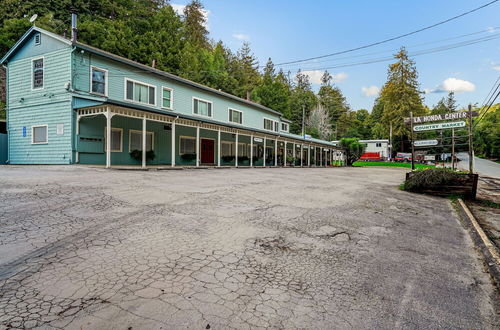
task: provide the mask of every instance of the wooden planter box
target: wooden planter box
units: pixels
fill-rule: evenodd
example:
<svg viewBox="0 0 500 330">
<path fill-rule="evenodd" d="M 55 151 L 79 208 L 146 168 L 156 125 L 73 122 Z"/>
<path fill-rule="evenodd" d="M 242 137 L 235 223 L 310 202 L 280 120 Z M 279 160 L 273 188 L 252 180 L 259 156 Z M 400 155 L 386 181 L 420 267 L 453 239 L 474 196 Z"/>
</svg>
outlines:
<svg viewBox="0 0 500 330">
<path fill-rule="evenodd" d="M 416 192 L 446 197 L 446 196 L 459 195 L 463 196 L 465 198 L 474 199 L 476 198 L 478 178 L 478 174 L 458 174 L 460 179 L 452 184 L 438 186 L 427 189 L 421 189 Z M 406 180 L 416 173 L 413 172 L 407 172 L 406 175 Z"/>
</svg>

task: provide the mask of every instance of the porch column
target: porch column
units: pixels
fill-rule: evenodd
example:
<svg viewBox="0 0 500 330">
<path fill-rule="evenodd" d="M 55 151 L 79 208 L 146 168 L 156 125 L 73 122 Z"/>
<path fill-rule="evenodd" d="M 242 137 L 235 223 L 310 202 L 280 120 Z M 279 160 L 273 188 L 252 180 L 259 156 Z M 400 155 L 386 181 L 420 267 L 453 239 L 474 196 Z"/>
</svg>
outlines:
<svg viewBox="0 0 500 330">
<path fill-rule="evenodd" d="M 199 136 L 200 138 L 200 129 L 199 124 L 196 128 L 196 167 L 199 167 L 200 163 L 199 153 L 200 143 Z"/>
<path fill-rule="evenodd" d="M 106 168 L 110 168 L 111 166 L 111 120 L 113 115 L 111 112 L 109 107 L 107 107 L 106 118 Z"/>
<path fill-rule="evenodd" d="M 310 167 L 311 165 L 310 161 L 311 159 L 311 149 L 310 145 L 308 145 L 308 149 L 307 154 L 308 155 L 307 162 L 307 166 Z"/>
<path fill-rule="evenodd" d="M 235 167 L 238 167 L 238 144 L 239 136 L 238 132 L 236 132 L 235 143 Z"/>
<path fill-rule="evenodd" d="M 279 140 L 275 139 L 275 151 L 274 149 L 275 157 L 275 167 L 279 166 L 278 165 L 278 141 Z"/>
<path fill-rule="evenodd" d="M 300 152 L 299 150 L 300 156 L 300 167 L 303 167 L 304 163 L 303 159 L 304 155 L 304 151 L 302 143 L 300 146 Z"/>
<path fill-rule="evenodd" d="M 250 167 L 253 167 L 253 134 L 251 134 L 250 151 Z"/>
<path fill-rule="evenodd" d="M 264 149 L 263 156 L 263 165 L 261 166 L 265 167 L 266 165 L 266 136 L 264 136 L 264 146 L 263 151 Z"/>
<path fill-rule="evenodd" d="M 143 117 L 142 134 L 142 168 L 146 168 L 146 117 Z"/>
<path fill-rule="evenodd" d="M 284 142 L 284 147 L 283 166 L 286 167 L 287 165 L 287 142 L 286 140 L 282 142 Z"/>
<path fill-rule="evenodd" d="M 296 155 L 296 145 L 294 141 L 293 144 L 293 160 L 294 158 L 292 166 L 293 165 L 294 167 L 296 163 L 295 159 Z"/>
<path fill-rule="evenodd" d="M 217 166 L 220 167 L 221 155 L 221 130 L 219 126 L 218 131 L 218 140 L 217 157 Z"/>
<path fill-rule="evenodd" d="M 172 122 L 171 127 L 171 166 L 174 167 L 175 167 L 176 161 L 176 137 L 176 129 L 175 118 Z"/>
<path fill-rule="evenodd" d="M 320 150 L 320 166 L 323 166 L 323 147 L 321 147 Z"/>
<path fill-rule="evenodd" d="M 76 127 L 76 137 L 77 141 L 76 142 L 76 146 L 78 146 L 78 137 L 80 129 L 80 116 L 77 116 Z M 79 155 L 78 148 L 76 152 L 76 157 L 75 162 L 78 163 L 79 163 Z"/>
</svg>

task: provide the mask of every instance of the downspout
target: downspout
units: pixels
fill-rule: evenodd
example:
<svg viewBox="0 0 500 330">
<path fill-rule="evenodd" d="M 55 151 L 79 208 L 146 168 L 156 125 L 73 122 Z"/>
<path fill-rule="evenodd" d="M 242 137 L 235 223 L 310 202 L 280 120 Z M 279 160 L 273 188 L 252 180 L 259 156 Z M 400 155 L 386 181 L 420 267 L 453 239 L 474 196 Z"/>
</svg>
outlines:
<svg viewBox="0 0 500 330">
<path fill-rule="evenodd" d="M 2 66 L 5 70 L 6 74 L 5 83 L 6 89 L 5 87 L 6 95 L 6 101 L 5 105 L 6 117 L 7 140 L 7 157 L 6 164 L 10 164 L 10 150 L 11 152 L 10 144 L 11 140 L 9 137 L 10 133 L 9 126 L 10 121 L 9 120 L 9 113 L 8 109 L 9 101 L 9 73 L 8 68 L 6 65 L 2 64 Z"/>
</svg>

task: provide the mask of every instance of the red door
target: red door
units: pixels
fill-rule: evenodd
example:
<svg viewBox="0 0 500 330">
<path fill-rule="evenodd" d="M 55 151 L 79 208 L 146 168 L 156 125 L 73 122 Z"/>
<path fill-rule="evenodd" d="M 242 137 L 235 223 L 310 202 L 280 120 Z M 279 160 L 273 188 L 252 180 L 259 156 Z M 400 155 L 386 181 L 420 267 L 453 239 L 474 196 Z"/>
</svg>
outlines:
<svg viewBox="0 0 500 330">
<path fill-rule="evenodd" d="M 214 164 L 214 140 L 206 139 L 201 139 L 201 163 L 206 164 Z"/>
</svg>

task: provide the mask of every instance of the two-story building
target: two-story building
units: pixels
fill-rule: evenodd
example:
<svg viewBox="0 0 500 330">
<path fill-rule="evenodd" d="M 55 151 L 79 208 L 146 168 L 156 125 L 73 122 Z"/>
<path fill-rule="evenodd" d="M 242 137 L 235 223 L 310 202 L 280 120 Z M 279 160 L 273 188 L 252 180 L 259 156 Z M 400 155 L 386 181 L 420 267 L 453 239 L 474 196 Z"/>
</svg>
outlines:
<svg viewBox="0 0 500 330">
<path fill-rule="evenodd" d="M 7 71 L 7 97 L 8 163 L 13 164 L 87 164 L 120 165 L 219 166 L 326 166 L 332 159 L 335 147 L 331 142 L 307 138 L 289 133 L 289 122 L 279 112 L 258 104 L 107 52 L 33 26 L 25 34 L 0 61 Z"/>
</svg>

